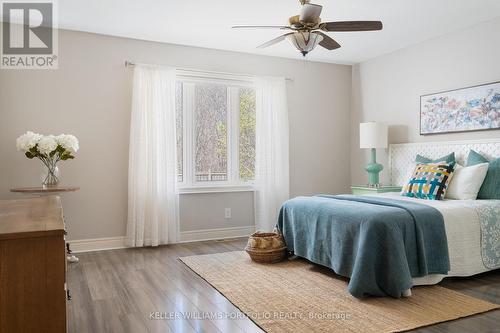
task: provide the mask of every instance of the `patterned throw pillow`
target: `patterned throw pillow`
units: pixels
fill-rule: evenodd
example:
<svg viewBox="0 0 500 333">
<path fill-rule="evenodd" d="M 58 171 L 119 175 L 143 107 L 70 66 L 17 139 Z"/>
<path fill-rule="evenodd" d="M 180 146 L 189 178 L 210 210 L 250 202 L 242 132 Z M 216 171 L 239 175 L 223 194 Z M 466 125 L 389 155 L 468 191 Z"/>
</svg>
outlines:
<svg viewBox="0 0 500 333">
<path fill-rule="evenodd" d="M 455 166 L 455 162 L 450 163 L 446 163 L 417 164 L 409 181 L 403 188 L 402 193 L 403 196 L 433 200 L 440 200 L 444 199 L 446 191 L 452 178 Z"/>
</svg>

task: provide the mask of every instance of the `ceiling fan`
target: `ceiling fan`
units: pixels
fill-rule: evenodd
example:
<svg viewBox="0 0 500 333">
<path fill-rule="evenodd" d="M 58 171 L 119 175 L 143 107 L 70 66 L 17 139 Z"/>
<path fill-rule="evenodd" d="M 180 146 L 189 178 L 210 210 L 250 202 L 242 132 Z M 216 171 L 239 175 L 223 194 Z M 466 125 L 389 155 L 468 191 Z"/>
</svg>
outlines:
<svg viewBox="0 0 500 333">
<path fill-rule="evenodd" d="M 336 41 L 323 32 L 331 32 L 368 31 L 381 30 L 383 26 L 381 21 L 348 21 L 326 22 L 321 22 L 320 16 L 323 6 L 310 3 L 310 0 L 299 0 L 302 6 L 300 15 L 296 15 L 289 18 L 289 25 L 273 26 L 239 25 L 231 28 L 266 28 L 286 30 L 292 31 L 269 41 L 257 47 L 264 48 L 280 42 L 286 39 L 305 57 L 311 51 L 319 44 L 321 46 L 329 50 L 337 49 L 341 47 Z"/>
</svg>

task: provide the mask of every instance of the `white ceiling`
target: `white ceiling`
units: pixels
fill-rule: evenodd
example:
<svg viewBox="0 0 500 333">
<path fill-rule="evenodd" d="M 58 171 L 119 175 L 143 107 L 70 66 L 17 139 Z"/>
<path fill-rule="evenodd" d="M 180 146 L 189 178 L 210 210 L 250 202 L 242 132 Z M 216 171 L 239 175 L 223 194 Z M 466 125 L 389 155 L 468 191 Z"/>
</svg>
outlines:
<svg viewBox="0 0 500 333">
<path fill-rule="evenodd" d="M 65 0 L 58 2 L 60 28 L 154 41 L 299 59 L 302 56 L 285 41 L 265 49 L 255 49 L 256 46 L 282 34 L 281 30 L 232 30 L 230 26 L 240 24 L 274 25 L 286 24 L 288 17 L 299 13 L 300 5 L 298 0 L 160 0 Z M 500 16 L 500 0 L 313 0 L 312 2 L 323 5 L 322 21 L 345 20 L 381 20 L 385 28 L 380 32 L 328 33 L 342 45 L 341 49 L 330 51 L 318 47 L 308 55 L 308 60 L 337 63 L 357 63 L 435 37 L 489 20 Z"/>
</svg>

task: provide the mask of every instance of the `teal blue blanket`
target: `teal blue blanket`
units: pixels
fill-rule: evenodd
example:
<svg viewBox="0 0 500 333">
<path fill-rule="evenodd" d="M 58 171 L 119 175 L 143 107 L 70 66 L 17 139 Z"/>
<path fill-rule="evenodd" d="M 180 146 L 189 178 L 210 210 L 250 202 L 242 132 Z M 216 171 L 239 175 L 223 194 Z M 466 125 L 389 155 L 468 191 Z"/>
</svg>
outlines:
<svg viewBox="0 0 500 333">
<path fill-rule="evenodd" d="M 285 202 L 280 211 L 277 228 L 283 233 L 288 249 L 296 255 L 307 259 L 312 262 L 331 268 L 338 274 L 350 278 L 348 289 L 354 297 L 377 296 L 387 296 L 400 297 L 403 290 L 412 288 L 412 277 L 418 277 L 430 274 L 447 274 L 449 270 L 449 262 L 447 242 L 443 218 L 440 212 L 433 207 L 408 201 L 368 196 L 339 195 L 335 196 L 322 195 L 311 197 L 298 197 Z"/>
</svg>

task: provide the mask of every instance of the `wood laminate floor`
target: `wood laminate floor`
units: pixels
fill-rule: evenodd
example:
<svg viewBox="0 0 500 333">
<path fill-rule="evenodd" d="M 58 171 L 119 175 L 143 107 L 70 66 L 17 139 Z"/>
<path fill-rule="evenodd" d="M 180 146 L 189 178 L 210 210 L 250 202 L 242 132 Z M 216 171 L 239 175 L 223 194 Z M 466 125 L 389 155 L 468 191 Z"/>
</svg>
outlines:
<svg viewBox="0 0 500 333">
<path fill-rule="evenodd" d="M 70 332 L 131 332 L 135 333 L 148 332 L 263 332 L 251 320 L 246 317 L 224 297 L 176 258 L 184 256 L 242 250 L 246 244 L 246 238 L 226 241 L 216 241 L 171 245 L 154 248 L 127 249 L 84 253 L 79 255 L 80 263 L 68 265 L 68 284 L 73 298 L 68 304 L 68 324 Z M 440 284 L 468 295 L 500 304 L 500 270 L 468 278 L 456 278 L 446 279 Z M 422 328 L 413 332 L 500 332 L 500 310 Z M 151 319 L 151 313 L 156 319 Z"/>
</svg>

